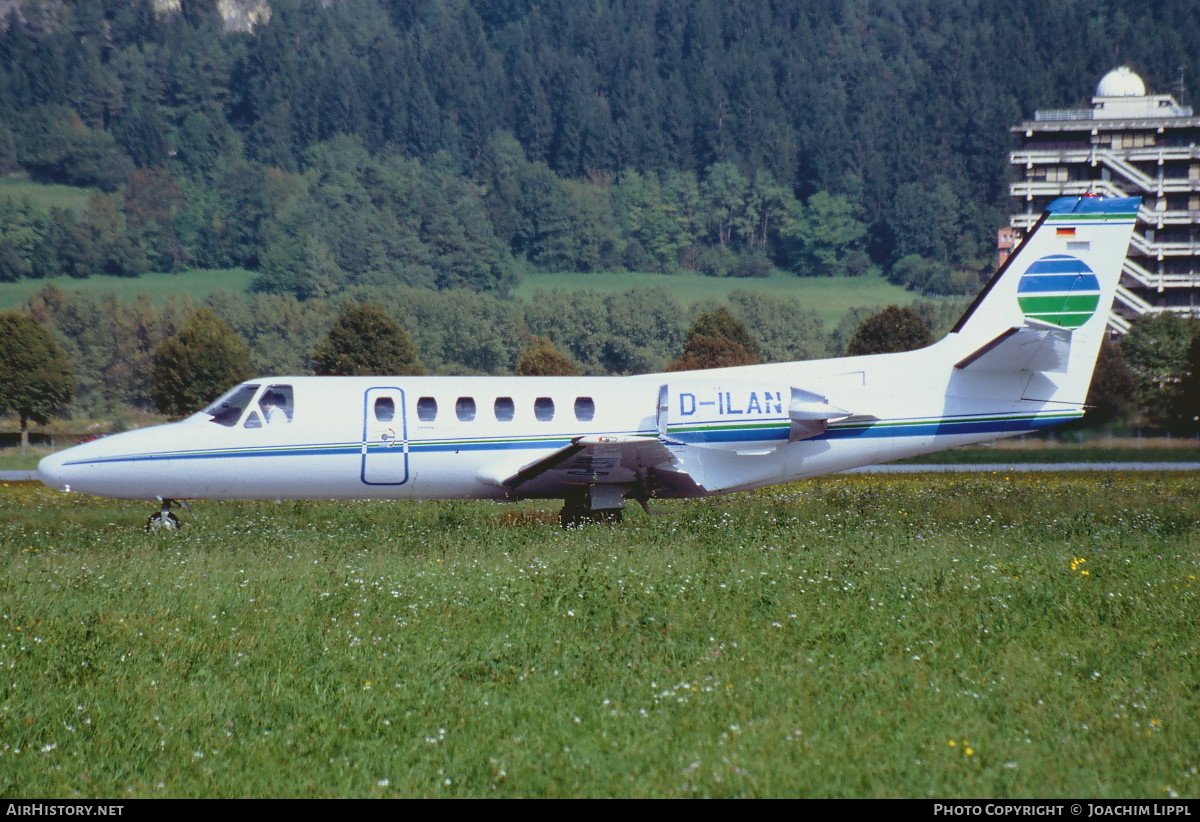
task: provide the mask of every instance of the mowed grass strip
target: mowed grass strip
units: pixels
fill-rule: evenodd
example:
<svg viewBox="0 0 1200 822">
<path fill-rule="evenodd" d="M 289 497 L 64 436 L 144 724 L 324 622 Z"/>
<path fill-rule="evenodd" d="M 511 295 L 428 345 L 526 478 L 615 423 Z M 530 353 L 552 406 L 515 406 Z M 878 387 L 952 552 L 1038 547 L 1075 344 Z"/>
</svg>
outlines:
<svg viewBox="0 0 1200 822">
<path fill-rule="evenodd" d="M 724 301 L 731 291 L 741 289 L 769 296 L 797 298 L 816 311 L 824 322 L 832 328 L 851 307 L 865 306 L 908 305 L 920 296 L 888 282 L 881 277 L 804 278 L 782 275 L 765 278 L 718 278 L 695 274 L 668 275 L 618 272 L 614 273 L 530 274 L 523 276 L 513 292 L 514 297 L 527 302 L 539 299 L 540 292 L 549 289 L 588 289 L 606 293 L 623 293 L 635 288 L 664 287 L 684 306 L 706 300 Z M 243 269 L 193 269 L 177 273 L 151 273 L 132 278 L 99 275 L 83 279 L 65 277 L 0 283 L 0 310 L 20 306 L 49 283 L 68 292 L 72 290 L 97 294 L 110 293 L 126 301 L 132 301 L 143 292 L 159 305 L 172 295 L 203 299 L 215 291 L 244 293 L 255 274 Z"/>
<path fill-rule="evenodd" d="M 0 311 L 24 305 L 36 293 L 51 284 L 67 292 L 75 291 L 99 296 L 109 294 L 131 304 L 141 295 L 146 295 L 156 304 L 164 304 L 170 296 L 181 298 L 187 295 L 199 301 L 217 291 L 236 293 L 246 292 L 254 273 L 244 269 L 191 269 L 176 273 L 150 273 L 135 277 L 123 277 L 99 275 L 81 279 L 60 277 L 38 280 L 30 279 L 0 284 Z"/>
<path fill-rule="evenodd" d="M 34 484 L 0 485 L 0 550 L 8 563 L 0 585 L 0 786 L 8 797 L 275 796 L 729 796 L 1118 797 L 1170 798 L 1200 793 L 1200 632 L 1196 631 L 1200 480 L 1195 474 L 1014 475 L 842 477 L 712 500 L 657 504 L 660 517 L 631 511 L 624 525 L 560 531 L 551 504 L 419 503 L 202 503 L 180 533 L 151 535 L 139 530 L 152 505 L 61 494 Z"/>
<path fill-rule="evenodd" d="M 25 199 L 47 212 L 52 208 L 61 208 L 78 213 L 83 210 L 91 196 L 99 190 L 93 188 L 34 182 L 26 173 L 0 175 L 0 197 L 18 201 Z"/>
<path fill-rule="evenodd" d="M 607 293 L 622 293 L 635 288 L 665 288 L 684 306 L 706 300 L 724 301 L 733 290 L 744 290 L 765 296 L 797 298 L 816 312 L 828 327 L 834 326 L 850 308 L 864 306 L 909 305 L 921 296 L 889 282 L 883 276 L 839 277 L 798 277 L 781 273 L 765 278 L 722 278 L 693 273 L 664 274 L 628 272 L 589 273 L 533 273 L 523 276 L 513 293 L 519 300 L 537 300 L 539 291 L 550 289 L 589 289 Z"/>
</svg>

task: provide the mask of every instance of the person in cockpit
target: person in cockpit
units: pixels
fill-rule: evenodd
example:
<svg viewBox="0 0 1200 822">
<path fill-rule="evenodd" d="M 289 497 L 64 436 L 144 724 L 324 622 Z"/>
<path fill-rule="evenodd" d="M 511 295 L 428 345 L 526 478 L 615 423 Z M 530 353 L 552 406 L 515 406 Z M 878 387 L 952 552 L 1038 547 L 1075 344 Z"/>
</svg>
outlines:
<svg viewBox="0 0 1200 822">
<path fill-rule="evenodd" d="M 269 391 L 263 395 L 260 403 L 266 423 L 271 425 L 290 422 L 286 407 L 286 399 L 281 393 Z"/>
</svg>

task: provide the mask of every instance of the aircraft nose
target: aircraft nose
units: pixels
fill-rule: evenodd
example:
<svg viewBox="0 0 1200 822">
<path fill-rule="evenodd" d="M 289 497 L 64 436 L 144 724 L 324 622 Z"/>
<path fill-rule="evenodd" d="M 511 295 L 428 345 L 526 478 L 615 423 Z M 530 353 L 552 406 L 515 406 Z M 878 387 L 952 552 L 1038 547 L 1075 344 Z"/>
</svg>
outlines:
<svg viewBox="0 0 1200 822">
<path fill-rule="evenodd" d="M 49 455 L 40 460 L 37 467 L 37 477 L 42 483 L 54 488 L 66 491 L 70 491 L 70 472 L 64 465 L 66 451 Z"/>
</svg>

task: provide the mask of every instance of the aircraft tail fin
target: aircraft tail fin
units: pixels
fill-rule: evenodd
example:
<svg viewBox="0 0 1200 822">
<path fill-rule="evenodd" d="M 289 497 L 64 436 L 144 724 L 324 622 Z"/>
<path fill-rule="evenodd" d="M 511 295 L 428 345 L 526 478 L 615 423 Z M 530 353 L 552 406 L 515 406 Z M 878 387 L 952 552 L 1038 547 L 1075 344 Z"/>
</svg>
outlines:
<svg viewBox="0 0 1200 822">
<path fill-rule="evenodd" d="M 1140 203 L 1140 198 L 1063 197 L 1052 202 L 1026 239 L 982 291 L 951 332 L 961 353 L 954 366 L 957 371 L 983 375 L 989 372 L 1029 372 L 1030 379 L 1021 399 L 1082 405 L 1085 400 Z"/>
</svg>

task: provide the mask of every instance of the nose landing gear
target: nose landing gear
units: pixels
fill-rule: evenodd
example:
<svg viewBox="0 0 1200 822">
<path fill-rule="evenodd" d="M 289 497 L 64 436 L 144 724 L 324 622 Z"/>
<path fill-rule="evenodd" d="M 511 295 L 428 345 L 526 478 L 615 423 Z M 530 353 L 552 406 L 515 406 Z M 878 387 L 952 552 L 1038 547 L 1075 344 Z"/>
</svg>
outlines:
<svg viewBox="0 0 1200 822">
<path fill-rule="evenodd" d="M 160 510 L 151 515 L 148 519 L 145 528 L 149 532 L 172 531 L 180 529 L 184 523 L 169 510 L 173 507 L 183 507 L 191 513 L 190 508 L 185 501 L 178 501 L 170 499 L 162 499 Z"/>
</svg>

